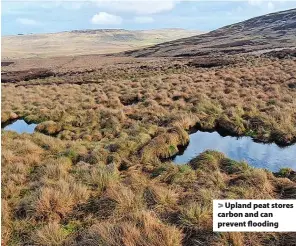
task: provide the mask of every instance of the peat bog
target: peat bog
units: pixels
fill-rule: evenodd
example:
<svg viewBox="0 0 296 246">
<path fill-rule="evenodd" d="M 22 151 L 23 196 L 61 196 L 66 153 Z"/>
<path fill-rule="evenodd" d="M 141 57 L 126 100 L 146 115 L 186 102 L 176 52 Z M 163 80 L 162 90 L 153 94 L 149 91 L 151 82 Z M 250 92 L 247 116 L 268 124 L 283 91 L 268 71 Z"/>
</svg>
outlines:
<svg viewBox="0 0 296 246">
<path fill-rule="evenodd" d="M 279 234 L 223 233 L 217 235 L 212 232 L 212 199 L 294 199 L 296 195 L 295 171 L 286 167 L 277 173 L 270 172 L 283 166 L 292 167 L 283 157 L 280 166 L 268 163 L 268 170 L 255 168 L 251 158 L 244 162 L 222 149 L 217 149 L 225 153 L 214 151 L 196 152 L 189 164 L 177 165 L 171 160 L 163 162 L 162 158 L 168 158 L 178 153 L 178 148 L 190 141 L 189 130 L 197 125 L 206 130 L 214 130 L 217 126 L 237 135 L 249 135 L 261 141 L 272 141 L 285 144 L 294 143 L 296 138 L 295 91 L 288 86 L 296 71 L 295 61 L 292 57 L 279 60 L 269 58 L 249 56 L 234 64 L 208 68 L 187 66 L 188 61 L 164 61 L 155 60 L 107 65 L 93 71 L 75 75 L 70 72 L 76 70 L 76 64 L 64 75 L 57 77 L 44 77 L 27 81 L 2 83 L 2 123 L 8 122 L 16 118 L 38 123 L 34 134 L 19 134 L 5 129 L 2 133 L 2 166 L 3 242 L 9 245 L 97 245 L 101 243 L 109 246 L 125 245 L 122 241 L 129 237 L 135 242 L 144 242 L 144 246 L 189 246 L 199 242 L 203 245 L 265 245 L 272 238 L 279 245 L 290 245 L 294 240 L 294 233 Z M 222 145 L 244 141 L 244 148 L 253 153 L 261 149 L 248 146 L 250 138 L 238 139 L 225 137 Z M 218 142 L 214 133 L 204 133 L 209 142 L 202 140 L 205 149 L 213 149 Z M 109 56 L 108 61 L 112 64 L 113 58 Z M 155 66 L 159 69 L 147 69 Z M 86 63 L 82 59 L 81 66 Z"/>
</svg>

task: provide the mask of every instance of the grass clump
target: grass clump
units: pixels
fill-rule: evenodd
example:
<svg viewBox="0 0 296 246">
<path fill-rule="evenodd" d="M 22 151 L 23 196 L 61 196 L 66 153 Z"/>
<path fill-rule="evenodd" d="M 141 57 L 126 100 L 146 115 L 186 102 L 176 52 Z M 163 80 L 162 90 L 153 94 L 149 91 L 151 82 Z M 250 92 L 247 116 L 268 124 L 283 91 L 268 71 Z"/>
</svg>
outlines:
<svg viewBox="0 0 296 246">
<path fill-rule="evenodd" d="M 65 242 L 69 233 L 68 231 L 64 229 L 61 225 L 56 222 L 50 222 L 50 223 L 35 231 L 32 235 L 32 241 L 36 244 L 42 246 L 59 246 L 64 245 Z"/>
<path fill-rule="evenodd" d="M 74 205 L 85 202 L 89 196 L 89 192 L 85 186 L 78 183 L 78 184 L 72 181 L 71 183 L 64 180 L 59 180 L 58 182 L 52 185 L 48 185 L 42 188 L 38 192 L 37 199 L 33 203 L 33 207 L 35 211 L 34 213 L 37 218 L 43 220 L 53 220 L 51 219 L 58 220 L 63 219 L 72 209 Z"/>
<path fill-rule="evenodd" d="M 167 158 L 172 156 L 178 152 L 178 145 L 185 145 L 189 140 L 189 138 L 188 133 L 179 127 L 176 127 L 171 129 L 165 134 L 161 134 L 157 136 L 153 139 L 142 149 L 142 154 L 141 152 L 143 162 L 146 162 L 156 157 L 161 158 Z"/>
<path fill-rule="evenodd" d="M 93 225 L 87 232 L 82 241 L 83 245 L 108 245 L 112 246 L 123 245 L 142 245 L 146 246 L 150 245 L 161 246 L 177 246 L 181 245 L 182 240 L 183 236 L 181 232 L 176 227 L 163 224 L 154 214 L 144 211 L 139 211 L 138 213 L 131 215 L 129 221 L 123 221 L 116 223 L 109 222 L 105 222 Z"/>
<path fill-rule="evenodd" d="M 210 151 L 206 151 L 190 161 L 189 164 L 193 169 L 205 170 L 212 171 L 218 170 L 219 168 L 220 161 L 225 158 L 224 154 L 220 153 L 221 152 L 214 151 L 208 150 Z"/>
<path fill-rule="evenodd" d="M 49 135 L 54 135 L 58 134 L 61 130 L 62 129 L 60 125 L 57 123 L 53 121 L 46 121 L 41 123 L 36 126 L 36 130 L 42 133 Z"/>
<path fill-rule="evenodd" d="M 211 230 L 212 224 L 212 210 L 211 206 L 207 205 L 202 205 L 197 203 L 193 203 L 183 208 L 182 209 L 179 216 L 179 222 L 182 227 L 188 228 L 196 230 Z"/>
<path fill-rule="evenodd" d="M 76 171 L 76 176 L 83 181 L 93 187 L 96 191 L 100 193 L 104 191 L 108 186 L 112 184 L 116 184 L 120 179 L 119 173 L 117 169 L 114 165 L 110 164 L 108 166 L 102 165 L 96 165 L 91 167 L 82 163 L 77 165 L 79 165 L 79 166 Z"/>
</svg>

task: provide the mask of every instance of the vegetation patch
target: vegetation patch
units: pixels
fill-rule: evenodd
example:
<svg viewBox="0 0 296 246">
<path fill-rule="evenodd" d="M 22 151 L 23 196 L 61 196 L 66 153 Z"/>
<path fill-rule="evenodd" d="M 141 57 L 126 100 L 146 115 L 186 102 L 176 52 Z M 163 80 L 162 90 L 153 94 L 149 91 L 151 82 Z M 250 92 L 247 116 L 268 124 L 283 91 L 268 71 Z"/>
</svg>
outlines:
<svg viewBox="0 0 296 246">
<path fill-rule="evenodd" d="M 243 56 L 236 63 L 208 68 L 188 66 L 188 60 L 153 59 L 114 64 L 113 57 L 105 57 L 108 63 L 84 73 L 65 72 L 56 77 L 37 77 L 30 80 L 30 86 L 26 86 L 27 81 L 9 82 L 2 85 L 2 123 L 18 118 L 23 118 L 29 122 L 38 122 L 37 131 L 32 134 L 19 134 L 8 131 L 2 131 L 2 240 L 5 245 L 165 245 L 264 245 L 268 244 L 287 245 L 292 242 L 293 233 L 225 233 L 213 234 L 212 229 L 212 199 L 295 199 L 295 170 L 283 169 L 274 174 L 267 170 L 253 168 L 244 162 L 237 162 L 216 151 L 205 151 L 184 165 L 176 165 L 167 158 L 176 154 L 189 140 L 189 134 L 193 128 L 208 130 L 220 129 L 231 134 L 252 137 L 261 141 L 274 141 L 284 144 L 292 144 L 296 139 L 295 91 L 287 86 L 287 81 L 292 81 L 296 66 L 293 58 L 278 59 L 256 56 Z"/>
<path fill-rule="evenodd" d="M 35 129 L 40 132 L 49 135 L 53 135 L 53 136 L 58 134 L 61 130 L 62 129 L 60 125 L 57 123 L 53 121 L 46 121 L 37 125 Z"/>
</svg>

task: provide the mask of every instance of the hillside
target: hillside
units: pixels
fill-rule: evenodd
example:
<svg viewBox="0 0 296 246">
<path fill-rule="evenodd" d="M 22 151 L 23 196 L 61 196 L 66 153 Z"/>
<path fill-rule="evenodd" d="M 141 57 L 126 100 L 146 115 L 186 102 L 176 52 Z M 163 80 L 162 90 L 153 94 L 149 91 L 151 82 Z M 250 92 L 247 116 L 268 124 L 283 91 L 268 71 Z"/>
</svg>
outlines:
<svg viewBox="0 0 296 246">
<path fill-rule="evenodd" d="M 125 54 L 137 57 L 156 56 L 169 56 L 173 57 L 184 56 L 193 56 L 214 54 L 230 54 L 254 52 L 259 53 L 263 51 L 278 50 L 286 48 L 296 47 L 296 9 L 292 9 L 286 11 L 274 13 L 253 18 L 242 22 L 227 26 L 221 28 L 202 35 L 185 38 L 160 44 L 150 47 L 130 52 L 125 52 Z"/>
<path fill-rule="evenodd" d="M 44 57 L 65 56 L 74 55 L 97 54 L 104 54 L 113 53 L 145 47 L 151 45 L 200 34 L 200 32 L 181 29 L 172 29 L 144 30 L 134 31 L 119 29 L 101 29 L 97 30 L 86 30 L 56 33 L 50 34 L 34 34 L 28 35 L 6 36 L 2 37 L 2 59 L 11 59 L 35 57 Z"/>
</svg>

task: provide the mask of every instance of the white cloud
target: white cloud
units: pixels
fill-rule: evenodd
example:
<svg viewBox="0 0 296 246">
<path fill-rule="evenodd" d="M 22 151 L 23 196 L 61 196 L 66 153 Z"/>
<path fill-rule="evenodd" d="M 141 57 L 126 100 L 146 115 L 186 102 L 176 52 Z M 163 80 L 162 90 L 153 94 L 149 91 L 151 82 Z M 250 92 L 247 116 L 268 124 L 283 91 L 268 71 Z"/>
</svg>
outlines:
<svg viewBox="0 0 296 246">
<path fill-rule="evenodd" d="M 134 22 L 142 24 L 149 23 L 153 23 L 154 21 L 155 20 L 151 17 L 145 16 L 138 16 L 134 18 Z"/>
<path fill-rule="evenodd" d="M 275 6 L 273 2 L 272 1 L 262 0 L 248 0 L 248 3 L 253 6 L 257 6 L 260 7 L 266 11 L 266 8 L 268 12 L 274 11 L 275 10 Z M 283 1 L 281 0 L 276 0 L 279 1 Z"/>
<path fill-rule="evenodd" d="M 248 0 L 248 2 L 250 5 L 257 6 L 261 5 L 261 4 L 263 0 Z"/>
<path fill-rule="evenodd" d="M 120 25 L 122 22 L 122 18 L 119 16 L 114 15 L 104 12 L 99 12 L 99 13 L 94 15 L 91 20 L 91 23 L 99 25 Z"/>
<path fill-rule="evenodd" d="M 269 11 L 273 11 L 275 8 L 274 4 L 272 2 L 268 2 L 267 7 Z"/>
<path fill-rule="evenodd" d="M 17 18 L 16 21 L 17 22 L 23 25 L 36 25 L 38 24 L 35 20 L 26 18 Z"/>
<path fill-rule="evenodd" d="M 77 10 L 81 9 L 84 4 L 85 6 L 85 2 L 76 2 L 75 1 L 68 3 L 66 2 L 62 4 L 62 7 L 68 10 Z"/>
<path fill-rule="evenodd" d="M 128 0 L 114 1 L 110 2 L 102 0 L 95 0 L 95 1 L 99 7 L 105 8 L 109 10 L 109 11 L 120 12 L 126 12 L 140 14 L 153 14 L 167 11 L 172 10 L 179 1 L 175 0 L 155 1 L 132 1 Z"/>
</svg>

